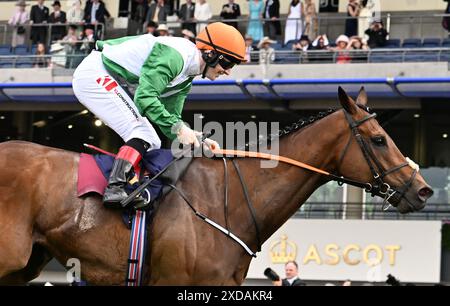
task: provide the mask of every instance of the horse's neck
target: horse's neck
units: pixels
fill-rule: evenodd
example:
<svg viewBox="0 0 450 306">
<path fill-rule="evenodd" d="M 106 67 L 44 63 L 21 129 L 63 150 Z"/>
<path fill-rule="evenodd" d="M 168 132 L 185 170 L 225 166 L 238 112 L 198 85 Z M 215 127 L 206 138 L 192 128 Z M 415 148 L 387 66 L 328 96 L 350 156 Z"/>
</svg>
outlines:
<svg viewBox="0 0 450 306">
<path fill-rule="evenodd" d="M 311 171 L 301 169 L 294 166 L 281 164 L 273 169 L 261 169 L 254 187 L 261 191 L 259 206 L 264 229 L 263 235 L 265 240 L 300 208 L 300 207 L 317 188 L 328 180 L 321 175 Z M 330 115 L 303 129 L 281 138 L 279 144 L 279 155 L 291 158 L 329 172 L 334 172 L 339 154 L 344 145 L 341 140 L 347 138 L 343 136 L 348 132 L 341 111 Z"/>
</svg>

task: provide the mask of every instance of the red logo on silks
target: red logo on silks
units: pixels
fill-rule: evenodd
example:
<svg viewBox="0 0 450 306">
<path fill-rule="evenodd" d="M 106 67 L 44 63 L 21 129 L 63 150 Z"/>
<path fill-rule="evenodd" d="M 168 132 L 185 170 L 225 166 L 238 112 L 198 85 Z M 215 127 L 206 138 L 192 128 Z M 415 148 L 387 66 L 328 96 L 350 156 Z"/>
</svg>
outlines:
<svg viewBox="0 0 450 306">
<path fill-rule="evenodd" d="M 117 82 L 113 80 L 110 76 L 104 76 L 106 77 L 99 78 L 97 79 L 97 83 L 103 87 L 109 92 L 118 86 Z"/>
</svg>

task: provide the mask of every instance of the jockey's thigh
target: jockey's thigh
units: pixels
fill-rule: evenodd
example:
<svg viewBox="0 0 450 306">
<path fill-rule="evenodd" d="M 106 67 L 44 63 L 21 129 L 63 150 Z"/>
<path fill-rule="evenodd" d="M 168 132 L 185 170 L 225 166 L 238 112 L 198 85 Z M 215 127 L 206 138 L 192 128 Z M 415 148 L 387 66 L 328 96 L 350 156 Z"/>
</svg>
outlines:
<svg viewBox="0 0 450 306">
<path fill-rule="evenodd" d="M 141 116 L 132 99 L 113 77 L 108 73 L 103 64 L 100 51 L 92 51 L 92 53 L 83 60 L 74 73 L 73 80 L 73 91 L 78 99 L 84 106 L 112 129 L 126 142 L 131 139 L 136 138 L 142 139 L 149 143 L 151 149 L 157 149 L 161 147 L 161 142 L 155 130 L 149 121 L 145 117 Z"/>
</svg>

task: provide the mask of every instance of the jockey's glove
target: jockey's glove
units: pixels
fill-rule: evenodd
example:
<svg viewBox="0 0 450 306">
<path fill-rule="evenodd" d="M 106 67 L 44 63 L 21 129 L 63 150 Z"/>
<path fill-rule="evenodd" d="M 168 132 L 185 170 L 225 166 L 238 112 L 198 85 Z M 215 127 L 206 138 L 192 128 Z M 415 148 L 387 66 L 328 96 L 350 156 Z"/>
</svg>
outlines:
<svg viewBox="0 0 450 306">
<path fill-rule="evenodd" d="M 203 140 L 204 148 L 211 151 L 218 150 L 220 149 L 220 145 L 215 141 L 209 138 L 207 138 Z"/>
<path fill-rule="evenodd" d="M 202 135 L 202 133 L 191 129 L 187 126 L 184 124 L 182 124 L 180 129 L 179 129 L 177 134 L 177 138 L 179 142 L 185 145 L 193 144 L 196 148 L 200 147 L 200 143 L 199 142 L 198 137 Z"/>
</svg>

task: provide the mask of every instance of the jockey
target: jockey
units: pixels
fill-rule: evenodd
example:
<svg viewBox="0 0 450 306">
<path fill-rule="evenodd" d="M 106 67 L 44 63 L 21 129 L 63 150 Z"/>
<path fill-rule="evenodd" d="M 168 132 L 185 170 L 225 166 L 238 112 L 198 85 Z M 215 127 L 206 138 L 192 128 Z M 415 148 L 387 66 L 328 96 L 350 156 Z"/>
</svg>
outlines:
<svg viewBox="0 0 450 306">
<path fill-rule="evenodd" d="M 239 64 L 245 60 L 245 42 L 241 34 L 233 27 L 217 21 L 209 25 L 197 36 L 195 45 L 187 39 L 176 37 L 155 37 L 150 34 L 102 41 L 98 41 L 95 50 L 83 60 L 74 73 L 73 80 L 73 90 L 79 101 L 88 109 L 117 133 L 125 142 L 117 154 L 103 199 L 105 207 L 120 208 L 120 202 L 128 196 L 124 188 L 133 175 L 133 170 L 138 169 L 142 156 L 146 151 L 160 148 L 161 142 L 153 126 L 157 125 L 165 136 L 172 140 L 176 139 L 183 144 L 198 146 L 201 133 L 191 129 L 182 121 L 181 116 L 185 99 L 191 88 L 194 77 L 198 75 L 214 80 L 221 75 L 228 75 L 234 65 Z M 133 99 L 122 87 L 124 83 L 138 85 Z M 205 139 L 205 144 L 219 148 L 218 144 L 210 139 Z"/>
</svg>

